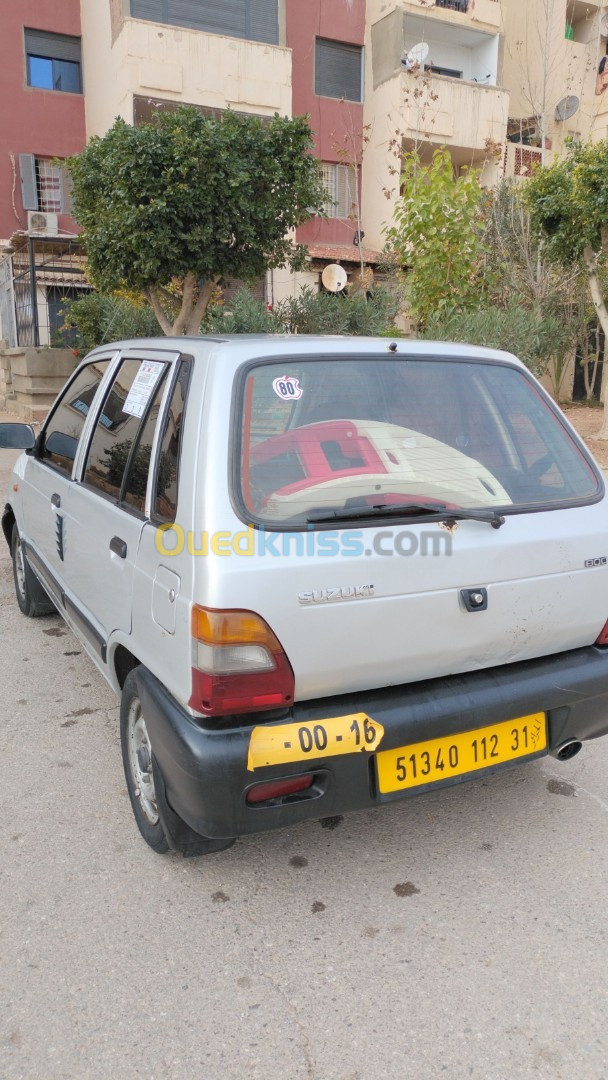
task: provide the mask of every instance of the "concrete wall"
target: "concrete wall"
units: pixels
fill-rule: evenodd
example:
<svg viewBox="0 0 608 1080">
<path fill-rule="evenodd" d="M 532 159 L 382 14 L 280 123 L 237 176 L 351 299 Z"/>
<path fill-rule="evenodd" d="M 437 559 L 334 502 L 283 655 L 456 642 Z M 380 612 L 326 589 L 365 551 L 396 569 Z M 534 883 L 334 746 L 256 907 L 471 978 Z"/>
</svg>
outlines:
<svg viewBox="0 0 608 1080">
<path fill-rule="evenodd" d="M 0 128 L 0 240 L 6 240 L 18 229 L 27 228 L 27 214 L 22 205 L 18 165 L 18 153 L 27 153 L 42 157 L 65 157 L 79 152 L 85 144 L 84 103 L 82 95 L 28 87 L 24 41 L 24 27 L 76 36 L 80 35 L 79 0 L 1 0 L 0 21 L 0 42 L 1 46 L 0 85 L 1 117 Z M 59 217 L 59 229 L 70 232 L 76 231 L 74 223 L 66 214 Z M 87 72 L 84 66 L 83 77 L 86 86 Z"/>
<path fill-rule="evenodd" d="M 70 349 L 31 348 L 7 348 L 0 342 L 0 407 L 26 421 L 40 421 L 45 418 L 56 397 L 79 362 Z"/>
<path fill-rule="evenodd" d="M 86 116 L 87 136 L 104 134 L 119 115 L 128 122 L 133 122 L 133 96 L 138 95 L 223 109 L 229 107 L 252 113 L 291 115 L 291 54 L 287 48 L 123 17 L 118 7 L 107 0 L 81 0 L 84 55 L 87 73 Z"/>
</svg>

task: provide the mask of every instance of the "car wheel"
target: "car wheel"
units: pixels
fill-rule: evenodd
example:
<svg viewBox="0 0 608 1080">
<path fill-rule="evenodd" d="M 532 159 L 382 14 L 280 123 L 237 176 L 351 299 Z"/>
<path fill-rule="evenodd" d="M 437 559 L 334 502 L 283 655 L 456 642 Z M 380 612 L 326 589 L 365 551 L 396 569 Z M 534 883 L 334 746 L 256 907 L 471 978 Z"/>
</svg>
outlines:
<svg viewBox="0 0 608 1080">
<path fill-rule="evenodd" d="M 153 771 L 152 748 L 135 679 L 135 671 L 131 671 L 126 678 L 121 697 L 120 723 L 121 743 L 124 769 L 129 796 L 137 824 L 142 837 L 157 854 L 164 854 L 170 849 L 160 818 Z"/>
<path fill-rule="evenodd" d="M 56 608 L 29 566 L 17 525 L 14 523 L 11 538 L 11 548 L 14 582 L 17 601 L 21 612 L 28 617 L 38 617 L 56 612 Z"/>
</svg>

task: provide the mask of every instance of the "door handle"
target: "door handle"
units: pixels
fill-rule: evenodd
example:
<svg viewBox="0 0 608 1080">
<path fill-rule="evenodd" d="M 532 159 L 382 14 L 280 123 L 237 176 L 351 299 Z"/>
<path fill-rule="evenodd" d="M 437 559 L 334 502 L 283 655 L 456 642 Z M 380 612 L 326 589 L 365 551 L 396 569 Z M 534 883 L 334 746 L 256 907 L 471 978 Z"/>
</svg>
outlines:
<svg viewBox="0 0 608 1080">
<path fill-rule="evenodd" d="M 127 543 L 120 538 L 116 536 L 111 539 L 109 547 L 112 552 L 122 559 L 126 559 L 127 555 Z"/>
<path fill-rule="evenodd" d="M 58 510 L 61 506 L 61 497 L 55 492 L 51 497 L 51 505 Z"/>
</svg>

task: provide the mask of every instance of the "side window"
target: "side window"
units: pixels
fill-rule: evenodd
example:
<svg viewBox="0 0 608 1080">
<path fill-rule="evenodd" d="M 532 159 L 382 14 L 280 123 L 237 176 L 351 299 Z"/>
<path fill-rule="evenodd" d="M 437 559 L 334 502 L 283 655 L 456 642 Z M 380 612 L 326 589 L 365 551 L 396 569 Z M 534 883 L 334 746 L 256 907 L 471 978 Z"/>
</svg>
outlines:
<svg viewBox="0 0 608 1080">
<path fill-rule="evenodd" d="M 182 360 L 177 381 L 173 390 L 161 439 L 159 449 L 155 497 L 153 508 L 153 517 L 164 522 L 173 522 L 176 516 L 180 457 L 185 407 L 190 374 L 190 362 Z"/>
<path fill-rule="evenodd" d="M 83 482 L 113 499 L 119 500 L 126 470 L 131 458 L 131 453 L 141 428 L 145 424 L 151 401 L 158 395 L 167 365 L 133 359 L 122 363 L 106 397 L 92 438 L 87 457 Z"/>
<path fill-rule="evenodd" d="M 145 503 L 153 442 L 162 400 L 163 380 L 160 380 L 145 422 L 141 428 L 133 451 L 130 458 L 126 480 L 123 486 L 123 492 L 122 501 L 141 514 L 145 513 Z"/>
<path fill-rule="evenodd" d="M 102 360 L 84 367 L 67 388 L 52 413 L 44 431 L 39 457 L 47 463 L 71 476 L 76 451 L 83 427 L 94 397 L 110 361 Z"/>
</svg>

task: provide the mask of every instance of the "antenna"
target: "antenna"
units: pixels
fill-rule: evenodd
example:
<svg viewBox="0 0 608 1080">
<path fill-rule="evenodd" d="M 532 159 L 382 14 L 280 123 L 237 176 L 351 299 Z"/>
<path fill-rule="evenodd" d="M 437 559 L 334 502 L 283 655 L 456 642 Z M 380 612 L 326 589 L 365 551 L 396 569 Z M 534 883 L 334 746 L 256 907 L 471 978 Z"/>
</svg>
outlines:
<svg viewBox="0 0 608 1080">
<path fill-rule="evenodd" d="M 322 282 L 326 290 L 333 293 L 342 292 L 347 283 L 347 274 L 344 268 L 340 264 L 333 264 L 328 264 L 323 271 L 322 276 Z"/>
<path fill-rule="evenodd" d="M 563 122 L 574 116 L 580 107 L 580 99 L 572 94 L 563 98 L 556 107 L 555 112 L 555 120 L 558 122 Z"/>
</svg>

